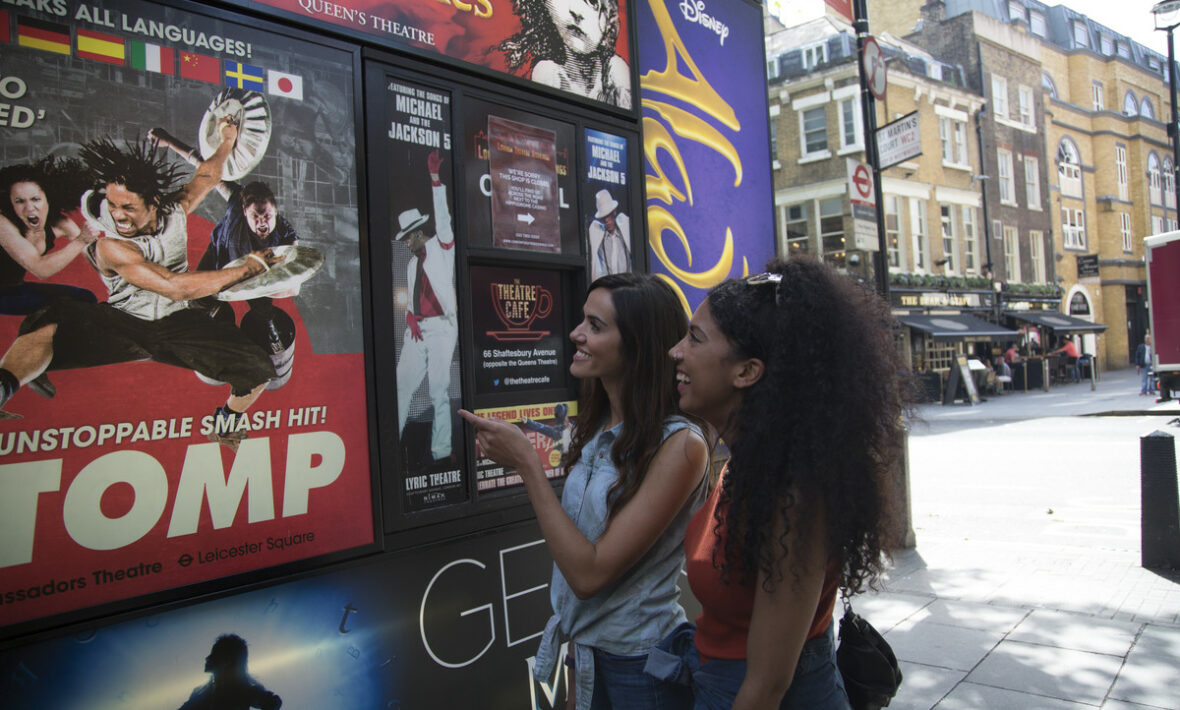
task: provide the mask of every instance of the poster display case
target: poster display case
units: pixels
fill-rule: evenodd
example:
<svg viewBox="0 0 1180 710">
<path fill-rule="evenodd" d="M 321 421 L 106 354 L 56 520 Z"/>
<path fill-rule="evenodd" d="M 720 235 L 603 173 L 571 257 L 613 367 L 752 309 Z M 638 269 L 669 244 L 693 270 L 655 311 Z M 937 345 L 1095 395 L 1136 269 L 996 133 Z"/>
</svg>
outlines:
<svg viewBox="0 0 1180 710">
<path fill-rule="evenodd" d="M 5 275 L 0 340 L 6 359 L 0 441 L 0 626 L 8 636 L 45 619 L 67 620 L 169 599 L 284 570 L 377 550 L 366 355 L 366 262 L 359 221 L 358 148 L 359 50 L 255 21 L 250 23 L 199 7 L 124 0 L 64 1 L 0 9 L 0 75 L 6 119 L 0 124 L 0 238 Z"/>
</svg>

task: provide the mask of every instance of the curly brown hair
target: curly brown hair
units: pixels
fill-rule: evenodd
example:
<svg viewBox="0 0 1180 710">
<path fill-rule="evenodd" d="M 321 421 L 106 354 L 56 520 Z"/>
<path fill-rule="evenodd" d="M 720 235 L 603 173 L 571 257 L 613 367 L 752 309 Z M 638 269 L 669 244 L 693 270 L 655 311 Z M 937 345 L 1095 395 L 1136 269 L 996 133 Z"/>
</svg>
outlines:
<svg viewBox="0 0 1180 710">
<path fill-rule="evenodd" d="M 633 273 L 621 273 L 601 277 L 590 284 L 587 294 L 601 287 L 610 292 L 621 340 L 622 361 L 627 363 L 620 389 L 624 394 L 622 428 L 611 449 L 611 459 L 620 476 L 607 496 L 612 517 L 634 496 L 644 479 L 648 467 L 663 442 L 663 426 L 668 417 L 681 414 L 675 380 L 675 364 L 667 355 L 669 349 L 684 336 L 688 326 L 686 313 L 673 289 L 658 277 Z M 610 402 L 599 378 L 583 380 L 580 409 L 570 447 L 563 462 L 568 471 L 579 460 L 584 446 L 598 431 L 610 415 Z"/>
<path fill-rule="evenodd" d="M 853 594 L 877 583 L 888 553 L 883 544 L 897 509 L 892 479 L 902 450 L 902 414 L 908 409 L 911 390 L 891 334 L 896 324 L 885 302 L 864 286 L 811 259 L 774 260 L 768 265 L 769 279 L 726 281 L 706 297 L 713 317 L 732 347 L 732 358 L 760 358 L 766 366 L 762 378 L 744 392 L 734 423 L 736 434 L 715 520 L 715 530 L 728 529 L 723 549 L 714 550 L 724 579 L 751 585 L 762 571 L 768 590 L 781 581 L 786 567 L 798 581 L 799 569 L 790 563 L 787 536 L 791 530 L 806 531 L 816 510 L 825 511 L 828 558 L 840 568 L 842 585 Z M 815 544 L 803 537 L 798 544 Z"/>
</svg>

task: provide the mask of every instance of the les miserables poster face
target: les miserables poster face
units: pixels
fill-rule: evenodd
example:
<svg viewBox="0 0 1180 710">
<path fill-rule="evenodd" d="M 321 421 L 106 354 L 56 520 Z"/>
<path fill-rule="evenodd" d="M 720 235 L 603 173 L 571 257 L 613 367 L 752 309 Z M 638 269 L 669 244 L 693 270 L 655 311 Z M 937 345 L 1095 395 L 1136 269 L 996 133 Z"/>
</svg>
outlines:
<svg viewBox="0 0 1180 710">
<path fill-rule="evenodd" d="M 236 23 L 133 0 L 86 2 L 50 0 L 0 8 L 0 409 L 0 626 L 370 544 L 373 540 L 370 458 L 363 350 L 352 54 Z"/>
</svg>

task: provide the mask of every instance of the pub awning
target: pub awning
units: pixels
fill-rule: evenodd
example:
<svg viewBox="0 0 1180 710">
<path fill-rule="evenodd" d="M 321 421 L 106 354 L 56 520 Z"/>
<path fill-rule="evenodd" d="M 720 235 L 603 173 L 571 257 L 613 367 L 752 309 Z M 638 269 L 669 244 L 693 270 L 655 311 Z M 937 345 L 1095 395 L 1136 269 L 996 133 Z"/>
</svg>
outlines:
<svg viewBox="0 0 1180 710">
<path fill-rule="evenodd" d="M 965 340 L 993 340 L 997 341 L 1018 340 L 1021 335 L 1016 331 L 1010 330 L 976 317 L 964 314 L 951 314 L 929 315 L 908 314 L 898 316 L 898 321 L 909 327 L 930 334 L 934 340 L 946 341 Z"/>
<path fill-rule="evenodd" d="M 1079 318 L 1054 311 L 1004 311 L 1005 315 L 1031 324 L 1052 329 L 1060 333 L 1099 333 L 1106 330 L 1108 326 L 1083 320 Z"/>
</svg>

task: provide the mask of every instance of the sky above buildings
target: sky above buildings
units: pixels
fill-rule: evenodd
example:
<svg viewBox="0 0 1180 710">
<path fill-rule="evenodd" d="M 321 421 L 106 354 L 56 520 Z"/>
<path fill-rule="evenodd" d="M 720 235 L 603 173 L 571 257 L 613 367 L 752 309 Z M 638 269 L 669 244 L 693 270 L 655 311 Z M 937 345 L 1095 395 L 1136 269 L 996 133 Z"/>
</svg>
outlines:
<svg viewBox="0 0 1180 710">
<path fill-rule="evenodd" d="M 1127 35 L 1141 44 L 1166 56 L 1166 32 L 1154 30 L 1154 20 L 1151 10 L 1158 0 L 1072 0 L 1056 3 L 1049 0 L 1048 5 L 1061 4 L 1084 14 L 1119 33 Z M 824 0 L 770 0 L 772 11 L 776 5 L 780 8 L 779 16 L 788 27 L 821 16 L 824 11 Z M 1176 42 L 1180 43 L 1180 30 L 1177 30 Z M 870 30 L 873 24 L 870 16 Z"/>
</svg>

